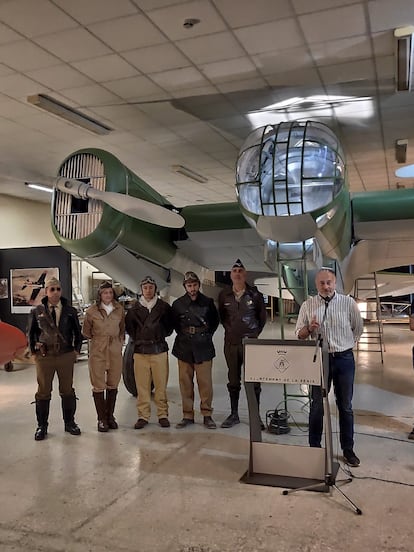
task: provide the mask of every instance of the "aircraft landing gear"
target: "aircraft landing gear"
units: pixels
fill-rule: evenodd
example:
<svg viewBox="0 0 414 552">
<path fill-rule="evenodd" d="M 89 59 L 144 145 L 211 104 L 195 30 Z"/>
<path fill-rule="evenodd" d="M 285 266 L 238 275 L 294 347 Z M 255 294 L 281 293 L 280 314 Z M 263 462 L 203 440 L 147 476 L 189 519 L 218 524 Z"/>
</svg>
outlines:
<svg viewBox="0 0 414 552">
<path fill-rule="evenodd" d="M 134 353 L 134 344 L 133 340 L 129 339 L 123 354 L 123 364 L 122 375 L 125 387 L 135 398 L 137 395 L 137 390 L 135 381 L 134 368 L 134 361 L 133 357 Z"/>
</svg>

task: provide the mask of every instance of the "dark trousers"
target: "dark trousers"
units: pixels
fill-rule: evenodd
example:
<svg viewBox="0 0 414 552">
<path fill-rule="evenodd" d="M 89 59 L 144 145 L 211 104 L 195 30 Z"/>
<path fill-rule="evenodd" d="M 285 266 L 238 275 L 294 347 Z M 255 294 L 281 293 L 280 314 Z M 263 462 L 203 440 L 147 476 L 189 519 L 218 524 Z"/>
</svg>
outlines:
<svg viewBox="0 0 414 552">
<path fill-rule="evenodd" d="M 239 395 L 241 387 L 241 375 L 243 363 L 243 344 L 224 344 L 224 354 L 228 369 L 228 382 L 227 387 L 230 395 L 234 394 Z M 260 383 L 255 383 L 254 388 L 256 397 L 259 403 L 259 398 L 261 391 L 261 387 Z"/>
<path fill-rule="evenodd" d="M 73 369 L 76 356 L 74 351 L 56 355 L 47 355 L 44 357 L 37 353 L 35 359 L 36 366 L 38 389 L 35 395 L 35 400 L 50 400 L 52 391 L 52 384 L 55 373 L 57 373 L 59 382 L 59 392 L 61 396 L 71 396 L 74 394 L 73 387 Z"/>
<path fill-rule="evenodd" d="M 354 420 L 352 407 L 353 387 L 355 372 L 355 365 L 354 356 L 352 350 L 348 350 L 340 353 L 329 353 L 329 370 L 327 388 L 328 394 L 333 382 L 334 391 L 339 415 L 340 441 L 342 449 L 352 449 L 354 444 Z M 310 446 L 320 446 L 323 427 L 323 403 L 321 389 L 319 386 L 312 386 L 311 395 L 311 402 L 309 418 L 309 442 Z"/>
</svg>

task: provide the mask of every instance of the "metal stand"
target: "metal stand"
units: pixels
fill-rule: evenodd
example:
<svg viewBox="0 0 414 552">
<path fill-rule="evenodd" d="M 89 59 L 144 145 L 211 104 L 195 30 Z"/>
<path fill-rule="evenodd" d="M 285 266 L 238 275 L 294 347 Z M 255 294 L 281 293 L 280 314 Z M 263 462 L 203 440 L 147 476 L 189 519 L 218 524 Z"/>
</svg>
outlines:
<svg viewBox="0 0 414 552">
<path fill-rule="evenodd" d="M 332 495 L 332 489 L 338 491 L 351 507 L 357 515 L 362 515 L 362 510 L 336 485 L 336 475 L 340 464 L 333 462 L 333 453 L 332 434 L 330 410 L 329 406 L 327 385 L 329 368 L 329 354 L 326 345 L 322 344 L 321 336 L 319 334 L 316 345 L 318 349 L 322 346 L 322 355 L 321 386 L 324 415 L 324 424 L 326 452 L 326 469 L 324 482 L 282 491 L 283 496 L 302 490 L 312 490 L 316 491 L 325 490 L 326 486 Z M 346 483 L 351 481 L 347 479 Z M 315 356 L 313 361 L 316 361 Z"/>
</svg>

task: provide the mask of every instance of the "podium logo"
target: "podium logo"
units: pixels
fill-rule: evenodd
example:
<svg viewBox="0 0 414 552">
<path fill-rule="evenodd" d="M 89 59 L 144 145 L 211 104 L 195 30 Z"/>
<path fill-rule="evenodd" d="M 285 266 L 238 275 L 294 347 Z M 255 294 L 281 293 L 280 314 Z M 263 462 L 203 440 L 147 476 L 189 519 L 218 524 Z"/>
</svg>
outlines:
<svg viewBox="0 0 414 552">
<path fill-rule="evenodd" d="M 273 364 L 273 366 L 279 373 L 283 373 L 287 371 L 290 365 L 288 360 L 287 360 L 286 356 L 282 355 L 279 355 L 275 360 Z"/>
</svg>

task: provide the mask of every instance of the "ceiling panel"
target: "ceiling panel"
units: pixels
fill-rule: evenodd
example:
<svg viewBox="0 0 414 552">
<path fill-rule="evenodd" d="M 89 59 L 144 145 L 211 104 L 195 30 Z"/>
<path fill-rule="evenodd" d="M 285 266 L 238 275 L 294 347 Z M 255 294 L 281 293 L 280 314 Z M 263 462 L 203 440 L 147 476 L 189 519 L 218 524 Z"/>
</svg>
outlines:
<svg viewBox="0 0 414 552">
<path fill-rule="evenodd" d="M 408 0 L 255 0 L 87 0 L 15 0 L 0 3 L 0 143 L 1 147 L 0 174 L 34 170 L 49 176 L 69 153 L 82 146 L 103 147 L 117 156 L 177 205 L 234 200 L 234 168 L 239 148 L 253 127 L 287 120 L 316 118 L 332 127 L 341 139 L 348 157 L 350 188 L 354 190 L 396 188 L 394 141 L 404 138 L 408 140 L 407 160 L 414 161 L 414 93 L 395 93 L 394 27 L 414 23 L 414 1 Z M 26 103 L 28 95 L 45 93 L 98 119 L 115 130 L 102 138 Z M 185 164 L 209 178 L 205 187 L 171 171 L 171 164 Z M 29 190 L 14 177 L 13 187 L 0 177 L 0 192 L 26 196 Z M 188 17 L 201 20 L 190 28 L 182 25 Z M 50 197 L 30 195 L 46 202 Z"/>
<path fill-rule="evenodd" d="M 190 39 L 180 40 L 176 42 L 177 47 L 192 61 L 197 64 L 202 64 L 242 57 L 245 53 L 243 49 L 232 33 L 228 32 L 222 32 L 211 35 L 211 34 Z"/>
<path fill-rule="evenodd" d="M 77 22 L 70 17 L 48 0 L 37 0 L 34 2 L 31 0 L 14 0 L 0 4 L 0 20 L 11 27 L 15 30 L 27 37 L 34 37 L 49 33 L 52 27 L 56 33 L 77 26 Z"/>
<path fill-rule="evenodd" d="M 162 71 L 186 67 L 192 64 L 172 43 L 168 43 L 148 47 L 131 50 L 123 52 L 123 57 L 140 70 L 145 73 L 161 72 Z"/>
<path fill-rule="evenodd" d="M 76 28 L 76 29 L 49 34 L 44 35 L 35 39 L 36 42 L 46 50 L 52 52 L 58 57 L 67 62 L 82 60 L 88 59 L 111 53 L 111 50 L 102 42 L 96 38 L 85 28 Z"/>
<path fill-rule="evenodd" d="M 216 9 L 213 3 L 209 1 L 197 0 L 154 10 L 148 12 L 148 16 L 161 31 L 171 40 L 176 40 L 215 33 L 226 30 L 226 26 L 225 22 Z M 188 28 L 183 26 L 184 20 L 193 18 L 201 21 L 192 27 Z"/>
<path fill-rule="evenodd" d="M 120 56 L 115 54 L 111 54 L 103 56 L 97 57 L 90 59 L 71 63 L 73 66 L 86 75 L 98 82 L 111 81 L 117 79 L 121 79 L 138 75 L 138 72 L 134 67 Z"/>
<path fill-rule="evenodd" d="M 84 25 L 107 20 L 136 13 L 137 9 L 130 0 L 116 0 L 116 3 L 112 0 L 54 0 L 54 3 L 61 7 L 67 13 L 79 22 Z"/>
<path fill-rule="evenodd" d="M 249 54 L 256 54 L 275 50 L 282 50 L 301 46 L 304 42 L 298 23 L 294 18 L 289 18 L 278 21 L 257 25 L 244 27 L 239 29 L 235 29 L 234 32 L 239 41 Z"/>
<path fill-rule="evenodd" d="M 93 24 L 89 26 L 90 31 L 113 49 L 120 52 L 159 43 L 166 42 L 166 38 L 145 16 L 137 14 Z"/>
</svg>

